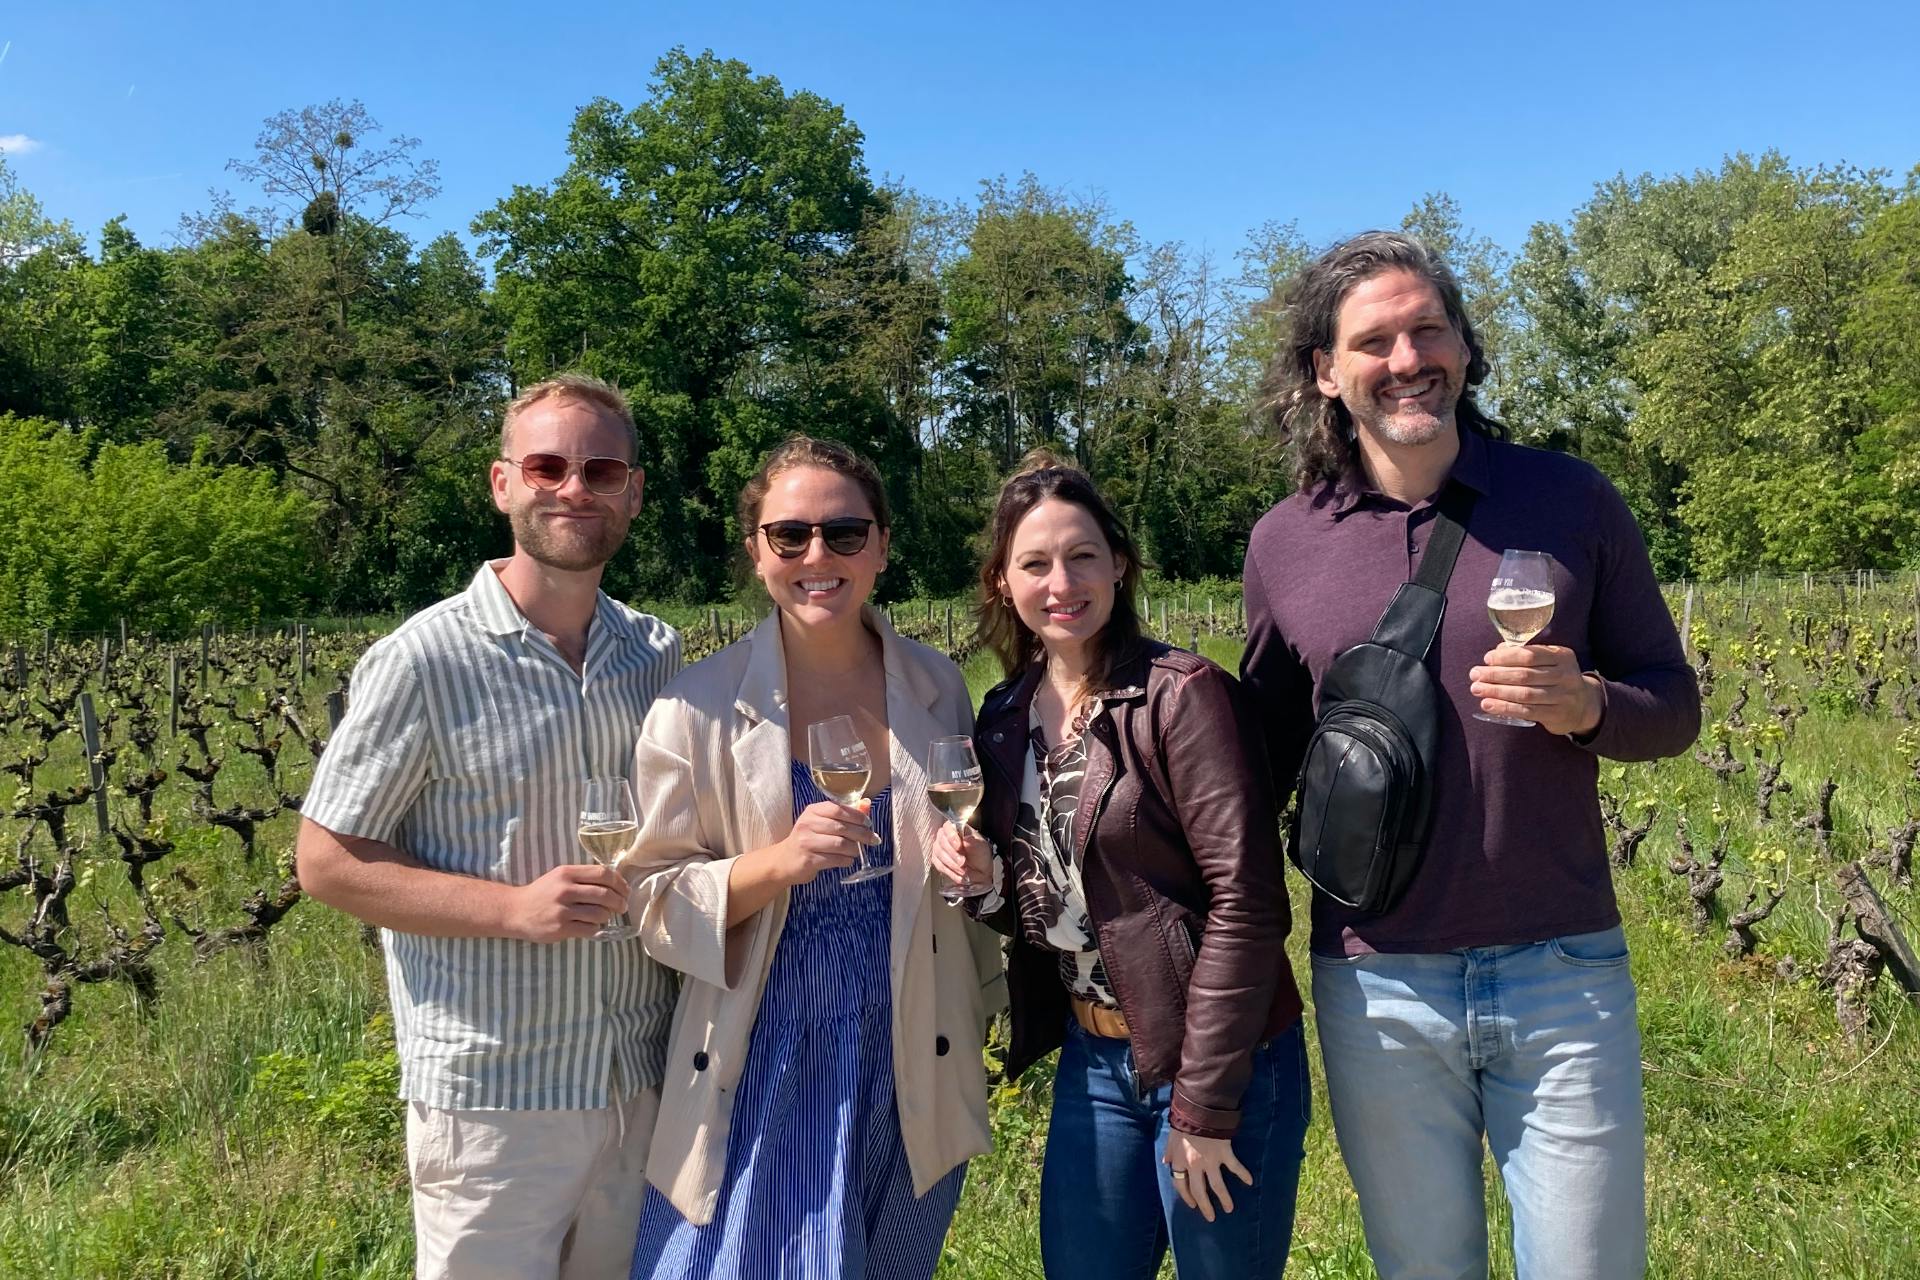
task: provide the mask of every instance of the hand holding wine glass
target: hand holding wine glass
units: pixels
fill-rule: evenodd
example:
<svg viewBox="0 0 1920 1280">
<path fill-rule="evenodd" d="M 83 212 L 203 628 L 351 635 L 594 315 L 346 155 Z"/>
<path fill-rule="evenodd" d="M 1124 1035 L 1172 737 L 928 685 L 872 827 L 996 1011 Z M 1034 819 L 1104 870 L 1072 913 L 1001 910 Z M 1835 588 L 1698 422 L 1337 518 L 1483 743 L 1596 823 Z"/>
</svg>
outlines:
<svg viewBox="0 0 1920 1280">
<path fill-rule="evenodd" d="M 618 776 L 590 777 L 585 784 L 578 828 L 578 839 L 588 855 L 602 866 L 618 872 L 621 863 L 637 841 L 637 827 L 635 805 L 626 778 Z M 635 937 L 638 931 L 624 912 L 614 914 L 592 937 L 597 940 L 621 940 Z"/>
<path fill-rule="evenodd" d="M 1481 700 L 1482 710 L 1473 713 L 1475 719 L 1523 727 L 1538 725 L 1555 734 L 1587 733 L 1597 726 L 1605 706 L 1598 679 L 1585 674 L 1574 651 L 1563 646 L 1530 643 L 1552 620 L 1555 602 L 1551 557 L 1542 552 L 1507 550 L 1493 580 L 1488 597 L 1488 613 L 1503 642 L 1484 655 L 1483 664 L 1470 670 L 1470 692 Z"/>
<path fill-rule="evenodd" d="M 1489 616 L 1505 644 L 1523 647 L 1550 622 L 1553 614 L 1554 598 L 1550 559 L 1544 552 L 1509 549 L 1504 551 L 1490 588 L 1487 607 Z M 1489 722 L 1521 727 L 1533 727 L 1535 720 L 1476 711 L 1473 718 Z"/>
<path fill-rule="evenodd" d="M 809 770 L 815 785 L 840 805 L 855 806 L 864 795 L 871 779 L 871 763 L 867 747 L 851 717 L 842 715 L 808 725 Z M 893 865 L 875 865 L 867 857 L 867 844 L 861 843 L 856 867 L 844 877 L 843 883 L 856 883 L 891 874 Z"/>
<path fill-rule="evenodd" d="M 938 737 L 930 743 L 927 769 L 929 801 L 952 824 L 954 837 L 964 851 L 967 845 L 964 828 L 983 797 L 983 777 L 970 738 L 963 736 Z M 969 858 L 964 877 L 941 889 L 941 898 L 950 904 L 986 894 L 993 887 L 985 875 L 978 875 Z"/>
</svg>

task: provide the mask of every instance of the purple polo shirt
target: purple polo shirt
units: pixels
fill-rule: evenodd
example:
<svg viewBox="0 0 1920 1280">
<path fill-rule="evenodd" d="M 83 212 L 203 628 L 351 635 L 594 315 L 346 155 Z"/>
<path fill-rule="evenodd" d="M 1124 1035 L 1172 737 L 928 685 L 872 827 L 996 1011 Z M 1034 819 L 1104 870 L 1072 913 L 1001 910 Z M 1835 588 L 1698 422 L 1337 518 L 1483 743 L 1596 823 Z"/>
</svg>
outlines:
<svg viewBox="0 0 1920 1280">
<path fill-rule="evenodd" d="M 1451 475 L 1478 495 L 1449 584 L 1446 614 L 1426 661 L 1442 692 L 1432 830 L 1421 867 L 1403 899 L 1386 914 L 1366 915 L 1314 894 L 1310 946 L 1317 953 L 1424 952 L 1527 942 L 1604 929 L 1619 923 L 1597 800 L 1598 759 L 1649 760 L 1686 751 L 1700 729 L 1699 693 L 1634 520 L 1609 481 L 1584 460 L 1499 441 L 1468 430 Z M 1278 799 L 1289 797 L 1312 725 L 1320 682 L 1339 653 L 1366 640 L 1400 584 L 1414 575 L 1438 514 L 1430 499 L 1408 507 L 1351 479 L 1315 485 L 1280 502 L 1255 525 L 1244 566 L 1248 644 L 1242 663 L 1242 682 L 1266 724 Z M 1500 640 L 1485 611 L 1488 589 L 1504 549 L 1547 551 L 1554 558 L 1555 614 L 1536 642 L 1571 647 L 1585 670 L 1602 676 L 1607 706 L 1590 742 L 1476 720 L 1467 672 Z"/>
</svg>

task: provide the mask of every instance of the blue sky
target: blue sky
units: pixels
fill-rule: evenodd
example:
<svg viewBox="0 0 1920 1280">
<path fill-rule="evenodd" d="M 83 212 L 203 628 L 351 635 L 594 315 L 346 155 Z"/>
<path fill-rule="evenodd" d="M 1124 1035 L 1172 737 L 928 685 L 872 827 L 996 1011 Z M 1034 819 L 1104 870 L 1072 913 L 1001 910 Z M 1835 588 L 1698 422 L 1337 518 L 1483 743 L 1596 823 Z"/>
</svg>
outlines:
<svg viewBox="0 0 1920 1280">
<path fill-rule="evenodd" d="M 0 0 L 0 144 L 21 183 L 89 236 L 121 212 L 148 243 L 169 243 L 181 212 L 206 208 L 208 188 L 232 189 L 241 208 L 259 201 L 223 164 L 249 151 L 264 116 L 331 97 L 360 98 L 388 130 L 416 135 L 440 166 L 445 192 L 405 229 L 420 238 L 467 223 L 517 183 L 547 183 L 563 169 L 566 130 L 575 108 L 598 95 L 629 105 L 644 98 L 653 61 L 674 44 L 716 52 L 840 103 L 865 133 L 869 167 L 942 199 L 971 195 L 981 177 L 1032 170 L 1048 184 L 1100 195 L 1150 241 L 1181 240 L 1227 259 L 1262 220 L 1294 219 L 1313 242 L 1396 221 L 1427 190 L 1450 191 L 1474 228 L 1515 249 L 1536 220 L 1563 220 L 1609 175 L 1713 168 L 1727 152 L 1779 148 L 1798 163 L 1845 162 L 1906 172 L 1920 161 L 1920 4 L 1913 3 L 1408 5 L 972 3 L 966 5 L 707 3 L 330 3 L 325 6 Z"/>
</svg>

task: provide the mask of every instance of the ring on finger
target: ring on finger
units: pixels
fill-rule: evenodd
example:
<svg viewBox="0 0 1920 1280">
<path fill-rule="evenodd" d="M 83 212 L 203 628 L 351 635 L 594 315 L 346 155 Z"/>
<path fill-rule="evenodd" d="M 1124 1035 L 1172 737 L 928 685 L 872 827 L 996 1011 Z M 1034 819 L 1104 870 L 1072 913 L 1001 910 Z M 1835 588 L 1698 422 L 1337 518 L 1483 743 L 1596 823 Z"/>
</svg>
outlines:
<svg viewBox="0 0 1920 1280">
<path fill-rule="evenodd" d="M 1188 1178 L 1188 1171 L 1184 1169 L 1172 1169 L 1170 1176 L 1176 1180 L 1184 1180 Z"/>
</svg>

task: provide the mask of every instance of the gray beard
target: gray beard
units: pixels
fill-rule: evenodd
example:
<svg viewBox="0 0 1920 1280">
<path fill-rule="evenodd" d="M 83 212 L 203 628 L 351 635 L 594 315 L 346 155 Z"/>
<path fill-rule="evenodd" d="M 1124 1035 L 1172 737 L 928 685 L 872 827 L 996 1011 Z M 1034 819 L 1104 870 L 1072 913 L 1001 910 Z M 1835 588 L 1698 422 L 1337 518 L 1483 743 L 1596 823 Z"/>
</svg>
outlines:
<svg viewBox="0 0 1920 1280">
<path fill-rule="evenodd" d="M 538 563 L 560 571 L 583 572 L 602 568 L 617 552 L 626 540 L 631 521 L 604 521 L 599 536 L 586 546 L 561 544 L 532 510 L 521 510 L 510 514 L 510 522 L 517 547 Z"/>
</svg>

